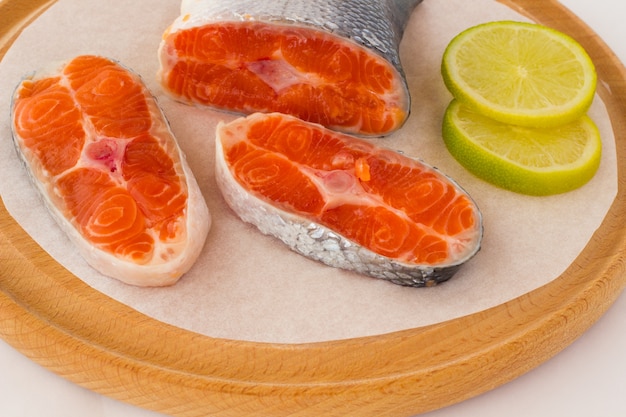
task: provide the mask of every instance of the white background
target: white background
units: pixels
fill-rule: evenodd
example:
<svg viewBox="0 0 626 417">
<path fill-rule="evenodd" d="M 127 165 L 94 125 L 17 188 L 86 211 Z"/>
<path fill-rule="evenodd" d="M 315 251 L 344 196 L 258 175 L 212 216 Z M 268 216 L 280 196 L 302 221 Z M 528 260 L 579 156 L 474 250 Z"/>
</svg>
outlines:
<svg viewBox="0 0 626 417">
<path fill-rule="evenodd" d="M 489 417 L 493 416 L 522 417 L 564 416 L 573 417 L 626 417 L 626 295 L 622 295 L 607 313 L 584 335 L 558 355 L 536 369 L 499 388 L 459 404 L 426 414 L 425 417 Z M 0 340 L 0 417 L 158 417 L 163 415 L 127 405 L 81 388 L 42 368 Z M 626 8 L 619 2 L 612 0 L 562 0 L 563 4 L 575 13 L 595 30 L 622 60 L 626 63 Z"/>
</svg>

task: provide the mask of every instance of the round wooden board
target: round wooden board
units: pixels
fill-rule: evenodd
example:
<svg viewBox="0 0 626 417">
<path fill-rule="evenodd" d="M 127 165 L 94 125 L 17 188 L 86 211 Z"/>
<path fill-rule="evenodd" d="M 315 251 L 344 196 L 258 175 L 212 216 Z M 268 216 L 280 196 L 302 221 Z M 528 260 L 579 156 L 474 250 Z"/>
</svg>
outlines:
<svg viewBox="0 0 626 417">
<path fill-rule="evenodd" d="M 495 388 L 541 364 L 573 342 L 605 312 L 626 286 L 624 259 L 626 254 L 626 197 L 625 193 L 626 139 L 626 69 L 598 36 L 555 0 L 503 0 L 504 4 L 540 23 L 551 26 L 576 38 L 592 56 L 599 74 L 599 92 L 608 109 L 615 134 L 618 169 L 618 195 L 603 222 L 583 251 L 561 276 L 541 288 L 486 311 L 429 326 L 370 337 L 306 344 L 273 344 L 211 338 L 158 322 L 92 289 L 59 265 L 24 232 L 0 203 L 0 336 L 33 361 L 84 387 L 125 402 L 175 416 L 342 415 L 377 416 L 410 416 L 447 406 Z M 22 29 L 54 2 L 54 0 L 0 0 L 0 60 Z"/>
</svg>

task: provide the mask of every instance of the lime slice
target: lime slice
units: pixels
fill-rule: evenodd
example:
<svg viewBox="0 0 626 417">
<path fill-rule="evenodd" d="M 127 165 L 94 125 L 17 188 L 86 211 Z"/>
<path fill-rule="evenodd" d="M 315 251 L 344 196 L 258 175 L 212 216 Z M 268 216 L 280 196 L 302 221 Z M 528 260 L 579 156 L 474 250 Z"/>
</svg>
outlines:
<svg viewBox="0 0 626 417">
<path fill-rule="evenodd" d="M 473 111 L 456 100 L 452 100 L 445 113 L 443 124 L 443 139 L 449 151 L 459 163 L 476 176 L 497 186 L 519 193 L 531 195 L 549 195 L 567 192 L 580 187 L 589 181 L 596 173 L 600 163 L 602 145 L 599 131 L 593 121 L 586 114 L 568 124 L 553 128 L 529 128 L 498 122 Z"/>
<path fill-rule="evenodd" d="M 483 114 L 501 122 L 534 127 L 551 127 L 571 122 L 586 113 L 594 97 L 597 80 L 595 68 L 586 51 L 572 38 L 560 32 L 537 24 L 509 21 L 496 21 L 472 27 L 462 32 L 451 41 L 444 52 L 441 69 L 444 83 L 454 97 Z"/>
</svg>

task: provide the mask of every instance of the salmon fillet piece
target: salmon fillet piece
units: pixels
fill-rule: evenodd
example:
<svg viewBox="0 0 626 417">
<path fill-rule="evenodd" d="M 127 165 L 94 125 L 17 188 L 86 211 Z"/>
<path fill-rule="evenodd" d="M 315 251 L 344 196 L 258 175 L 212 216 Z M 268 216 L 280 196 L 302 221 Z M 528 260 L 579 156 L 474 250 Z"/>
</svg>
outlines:
<svg viewBox="0 0 626 417">
<path fill-rule="evenodd" d="M 368 4 L 358 1 L 317 0 L 306 2 L 279 0 L 271 2 L 210 0 L 182 1 L 180 16 L 165 30 L 158 54 L 160 63 L 158 78 L 166 92 L 179 101 L 244 114 L 255 112 L 282 112 L 341 131 L 364 136 L 381 136 L 389 134 L 403 125 L 410 112 L 410 96 L 398 53 L 399 45 L 408 17 L 419 0 L 404 1 L 384 0 Z"/>
<path fill-rule="evenodd" d="M 49 210 L 89 264 L 103 274 L 137 286 L 161 286 L 173 284 L 194 264 L 205 242 L 211 223 L 209 211 L 193 175 L 164 115 L 138 75 L 113 60 L 97 56 L 78 56 L 58 68 L 24 79 L 16 89 L 12 104 L 12 130 L 17 149 Z"/>
<path fill-rule="evenodd" d="M 367 141 L 329 130 L 321 126 L 279 113 L 266 114 L 256 113 L 226 124 L 221 122 L 217 128 L 217 150 L 216 175 L 220 189 L 227 203 L 241 219 L 256 226 L 264 233 L 279 238 L 292 249 L 308 257 L 331 265 L 409 286 L 431 286 L 449 279 L 458 269 L 478 252 L 482 237 L 482 216 L 476 204 L 460 186 L 437 170 L 421 162 L 385 148 L 378 147 Z"/>
</svg>

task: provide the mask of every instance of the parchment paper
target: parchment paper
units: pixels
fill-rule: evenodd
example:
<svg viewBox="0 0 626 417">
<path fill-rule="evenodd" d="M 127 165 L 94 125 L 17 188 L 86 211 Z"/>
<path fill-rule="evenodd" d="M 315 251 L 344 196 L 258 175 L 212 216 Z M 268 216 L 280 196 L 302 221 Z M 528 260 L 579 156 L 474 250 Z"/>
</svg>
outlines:
<svg viewBox="0 0 626 417">
<path fill-rule="evenodd" d="M 277 241 L 244 224 L 228 209 L 216 187 L 213 170 L 215 124 L 220 120 L 233 120 L 234 115 L 179 104 L 164 96 L 154 77 L 158 67 L 156 52 L 162 33 L 178 14 L 179 1 L 60 0 L 23 32 L 0 64 L 0 161 L 2 168 L 1 195 L 10 213 L 46 251 L 90 286 L 158 320 L 213 337 L 266 342 L 299 343 L 358 337 L 417 327 L 469 314 L 506 302 L 553 280 L 571 264 L 600 224 L 618 191 L 614 139 L 606 110 L 597 96 L 589 113 L 602 132 L 604 147 L 600 170 L 584 188 L 562 195 L 541 198 L 518 195 L 494 187 L 470 175 L 447 153 L 440 134 L 442 114 L 451 97 L 440 80 L 439 65 L 443 50 L 452 37 L 467 27 L 487 21 L 504 19 L 527 20 L 508 8 L 490 0 L 425 0 L 413 13 L 402 43 L 401 53 L 412 96 L 412 114 L 402 130 L 376 142 L 420 158 L 456 179 L 474 197 L 483 213 L 485 231 L 482 250 L 449 281 L 435 288 L 408 288 L 327 267 L 292 252 Z M 16 155 L 9 133 L 10 94 L 24 75 L 53 61 L 62 61 L 87 52 L 117 59 L 140 74 L 161 104 L 197 178 L 214 220 L 203 254 L 190 272 L 171 288 L 140 288 L 129 286 L 94 272 L 79 256 L 45 210 Z"/>
</svg>

